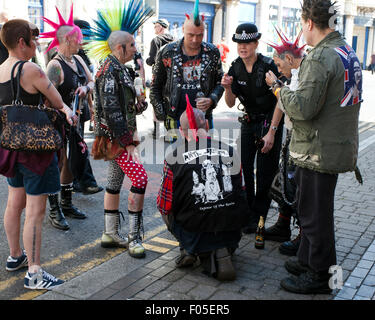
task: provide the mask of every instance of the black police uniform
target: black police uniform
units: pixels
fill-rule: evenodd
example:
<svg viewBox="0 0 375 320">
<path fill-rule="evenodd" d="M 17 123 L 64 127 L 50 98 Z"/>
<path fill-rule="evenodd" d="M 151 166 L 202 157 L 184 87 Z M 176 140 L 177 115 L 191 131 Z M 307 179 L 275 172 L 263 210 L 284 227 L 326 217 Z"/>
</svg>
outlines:
<svg viewBox="0 0 375 320">
<path fill-rule="evenodd" d="M 244 108 L 245 116 L 240 119 L 241 125 L 241 141 L 237 144 L 240 148 L 242 165 L 246 188 L 247 198 L 250 210 L 249 221 L 249 227 L 243 231 L 248 233 L 256 231 L 254 229 L 261 215 L 266 218 L 271 202 L 268 193 L 274 177 L 277 172 L 282 139 L 282 131 L 283 122 L 280 122 L 275 137 L 273 148 L 266 154 L 260 152 L 260 148 L 257 147 L 257 141 L 266 135 L 270 126 L 277 100 L 270 90 L 265 80 L 266 73 L 270 70 L 278 77 L 279 75 L 277 68 L 273 60 L 258 53 L 257 61 L 255 62 L 251 73 L 248 73 L 242 59 L 238 58 L 233 62 L 228 74 L 233 77 L 232 90 L 235 96 L 239 98 Z M 254 161 L 256 157 L 256 191 L 255 193 L 254 172 Z"/>
</svg>

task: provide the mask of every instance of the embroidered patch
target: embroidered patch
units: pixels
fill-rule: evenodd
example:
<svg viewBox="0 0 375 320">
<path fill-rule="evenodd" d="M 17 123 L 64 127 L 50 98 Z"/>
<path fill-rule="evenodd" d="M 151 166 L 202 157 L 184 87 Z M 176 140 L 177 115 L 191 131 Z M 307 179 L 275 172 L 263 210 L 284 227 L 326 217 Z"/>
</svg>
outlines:
<svg viewBox="0 0 375 320">
<path fill-rule="evenodd" d="M 166 68 L 169 67 L 171 67 L 172 61 L 172 59 L 170 58 L 166 58 L 168 59 L 162 59 L 163 63 Z"/>
<path fill-rule="evenodd" d="M 104 92 L 107 93 L 114 94 L 115 92 L 115 82 L 114 78 L 106 78 L 105 81 Z"/>
</svg>

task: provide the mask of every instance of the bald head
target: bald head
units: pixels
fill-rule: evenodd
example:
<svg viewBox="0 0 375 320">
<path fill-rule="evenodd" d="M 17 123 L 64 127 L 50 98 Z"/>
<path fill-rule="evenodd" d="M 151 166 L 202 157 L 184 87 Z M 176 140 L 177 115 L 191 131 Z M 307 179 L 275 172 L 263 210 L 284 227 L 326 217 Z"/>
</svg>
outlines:
<svg viewBox="0 0 375 320">
<path fill-rule="evenodd" d="M 77 35 L 77 41 L 83 40 L 82 39 L 82 33 L 80 29 L 76 26 L 63 26 L 59 28 L 56 34 L 58 40 L 60 44 L 64 43 L 67 39 L 67 37 L 75 35 L 76 37 Z"/>
<path fill-rule="evenodd" d="M 183 29 L 189 28 L 195 28 L 195 30 L 204 31 L 204 25 L 201 20 L 199 20 L 199 24 L 194 21 L 195 20 L 191 18 L 189 19 L 186 18 L 184 23 L 183 25 Z"/>
<path fill-rule="evenodd" d="M 200 110 L 196 108 L 193 108 L 193 110 L 197 126 L 197 129 L 206 129 L 206 123 L 205 114 Z M 186 111 L 184 111 L 180 118 L 180 125 L 182 130 L 187 131 L 189 128 L 190 130 L 189 123 L 189 122 Z"/>
<path fill-rule="evenodd" d="M 202 42 L 204 37 L 205 28 L 203 23 L 201 23 L 199 27 L 195 25 L 193 20 L 191 19 L 186 19 L 184 24 L 183 27 L 184 41 L 183 45 L 185 50 L 188 55 L 194 55 L 198 53 L 200 51 Z"/>
<path fill-rule="evenodd" d="M 132 35 L 125 31 L 115 31 L 111 33 L 108 39 L 108 44 L 112 52 L 116 51 L 116 46 L 121 45 L 125 45 L 132 40 Z"/>
</svg>

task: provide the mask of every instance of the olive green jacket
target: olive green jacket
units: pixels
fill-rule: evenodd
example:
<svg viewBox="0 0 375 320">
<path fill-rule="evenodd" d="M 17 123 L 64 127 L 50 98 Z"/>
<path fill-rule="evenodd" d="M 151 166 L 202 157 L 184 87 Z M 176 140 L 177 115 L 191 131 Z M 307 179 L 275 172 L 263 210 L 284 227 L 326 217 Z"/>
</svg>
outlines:
<svg viewBox="0 0 375 320">
<path fill-rule="evenodd" d="M 287 114 L 293 123 L 293 132 L 290 147 L 290 158 L 298 166 L 323 173 L 335 174 L 355 170 L 358 154 L 358 120 L 361 101 L 358 97 L 347 102 L 344 97 L 349 90 L 345 87 L 348 83 L 344 77 L 349 75 L 345 71 L 345 65 L 336 48 L 340 47 L 349 48 L 339 32 L 333 32 L 328 35 L 306 56 L 301 65 L 299 75 L 299 85 L 297 90 L 293 92 L 288 87 L 283 87 L 280 92 L 280 98 Z M 349 54 L 352 67 L 350 74 L 352 79 L 356 78 L 358 86 L 354 85 L 353 90 L 362 92 L 362 75 L 358 59 L 352 49 Z"/>
</svg>

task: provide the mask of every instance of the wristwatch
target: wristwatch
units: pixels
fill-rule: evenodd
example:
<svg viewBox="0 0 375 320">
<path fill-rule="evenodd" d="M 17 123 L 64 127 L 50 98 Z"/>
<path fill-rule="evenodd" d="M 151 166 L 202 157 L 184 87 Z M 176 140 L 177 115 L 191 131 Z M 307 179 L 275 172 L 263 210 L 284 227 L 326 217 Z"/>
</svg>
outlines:
<svg viewBox="0 0 375 320">
<path fill-rule="evenodd" d="M 272 130 L 277 131 L 278 127 L 276 126 L 271 126 L 271 128 Z"/>
</svg>

